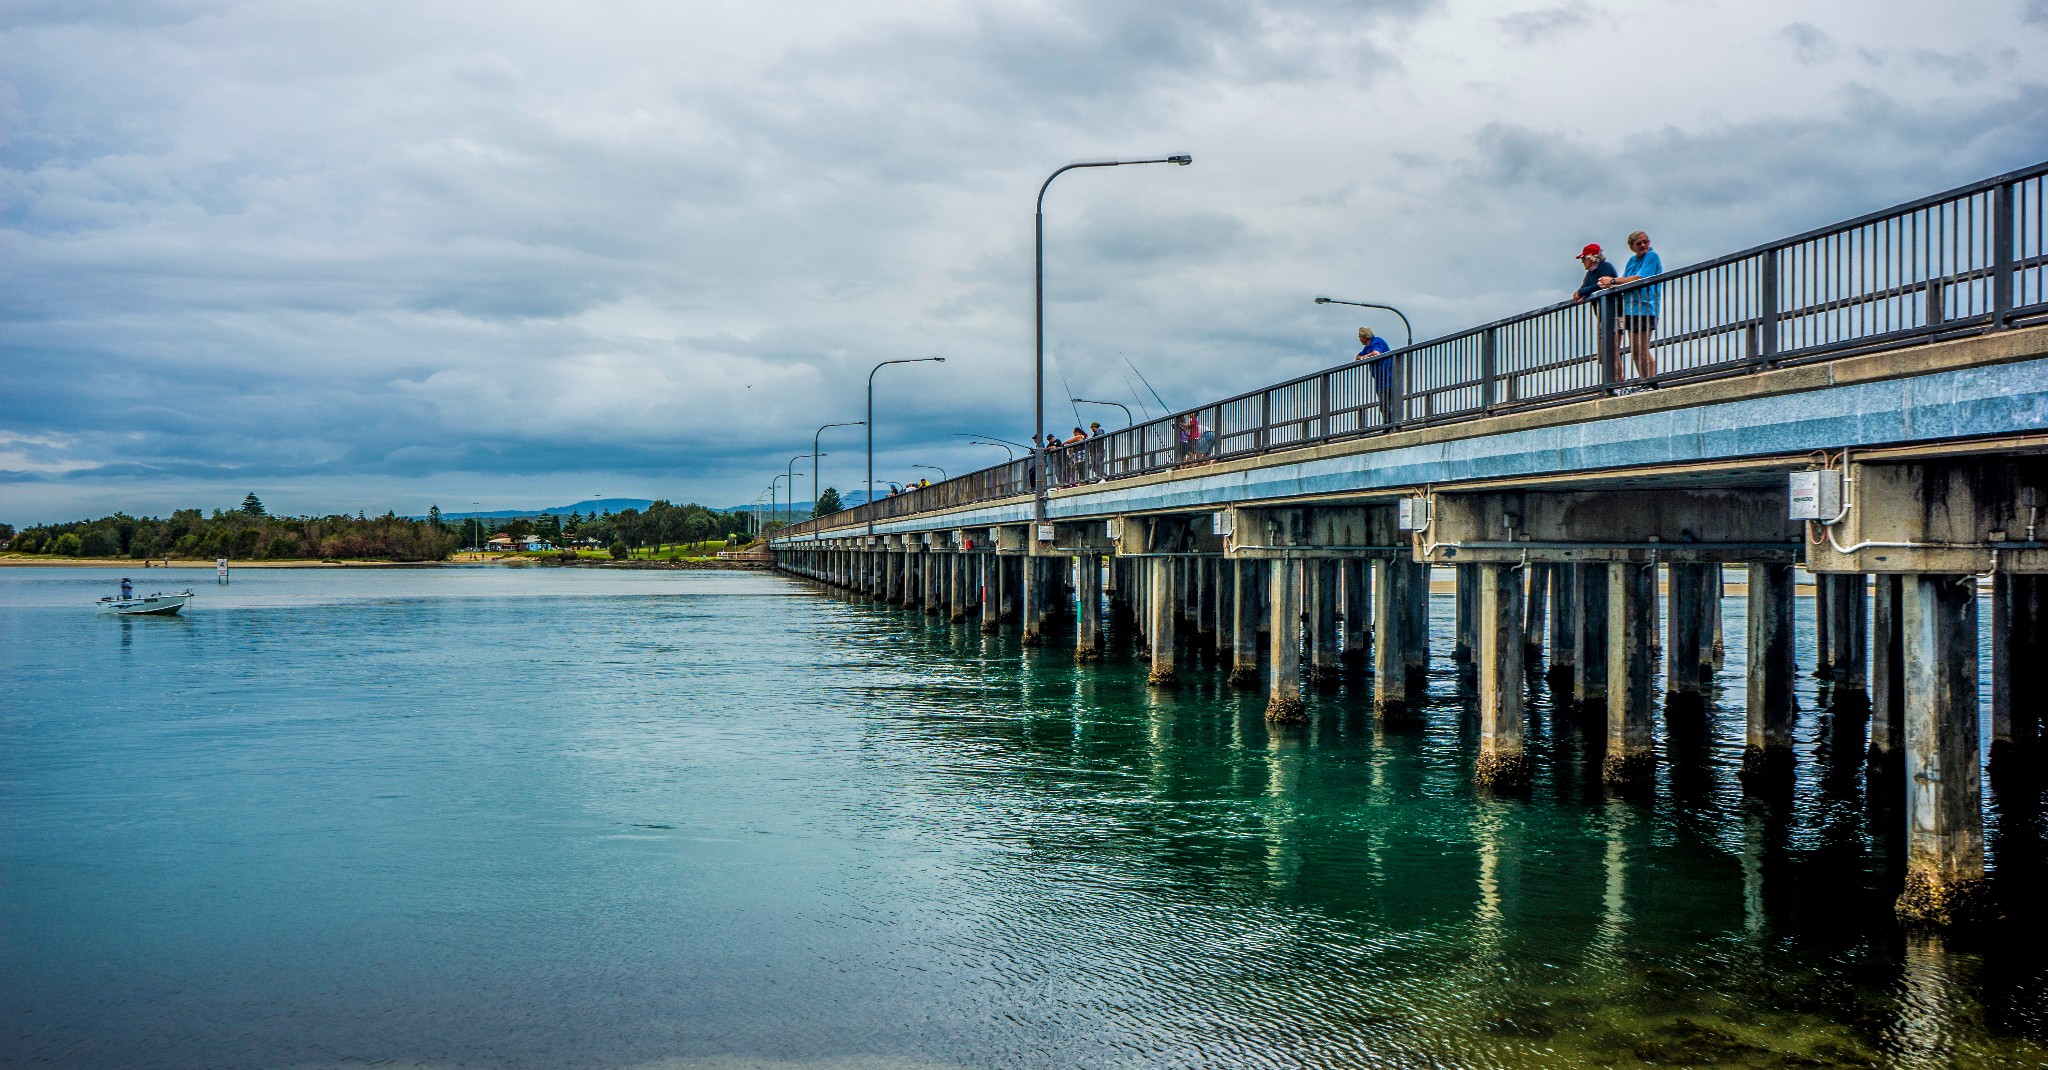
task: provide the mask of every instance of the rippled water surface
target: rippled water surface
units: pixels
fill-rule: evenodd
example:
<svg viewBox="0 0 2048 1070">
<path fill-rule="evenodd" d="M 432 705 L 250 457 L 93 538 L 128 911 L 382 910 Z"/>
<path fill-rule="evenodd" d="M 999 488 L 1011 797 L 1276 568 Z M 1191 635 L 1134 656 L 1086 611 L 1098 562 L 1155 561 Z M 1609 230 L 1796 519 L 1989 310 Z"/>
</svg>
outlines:
<svg viewBox="0 0 2048 1070">
<path fill-rule="evenodd" d="M 1445 657 L 1424 728 L 1380 732 L 1357 685 L 1312 698 L 1309 728 L 1269 730 L 1261 696 L 1224 690 L 1221 672 L 1185 667 L 1178 692 L 1152 693 L 1125 645 L 1085 671 L 1057 644 L 1038 651 L 762 574 L 454 569 L 242 572 L 222 588 L 205 572 L 140 573 L 201 592 L 187 619 L 101 619 L 85 607 L 118 576 L 103 570 L 0 570 L 0 1066 L 496 1067 L 1813 1066 L 2048 1065 L 2048 945 L 2028 911 L 1984 940 L 1909 939 L 1892 922 L 1902 819 L 1884 792 L 1867 793 L 1853 751 L 1806 688 L 1797 786 L 1777 799 L 1746 799 L 1734 777 L 1741 740 L 1741 604 L 1730 599 L 1729 669 L 1708 725 L 1659 729 L 1663 763 L 1653 798 L 1612 800 L 1598 787 L 1599 732 L 1556 715 L 1536 685 L 1531 796 L 1496 800 L 1471 787 L 1475 726 Z M 2039 793 L 1988 793 L 1994 880 L 2005 900 L 2045 906 Z"/>
</svg>

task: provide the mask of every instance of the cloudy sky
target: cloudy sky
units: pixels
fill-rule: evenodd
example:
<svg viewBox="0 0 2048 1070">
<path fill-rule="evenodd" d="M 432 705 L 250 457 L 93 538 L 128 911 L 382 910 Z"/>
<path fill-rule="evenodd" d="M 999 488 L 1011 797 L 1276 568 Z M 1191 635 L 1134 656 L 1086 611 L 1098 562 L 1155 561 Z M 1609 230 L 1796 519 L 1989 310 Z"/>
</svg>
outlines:
<svg viewBox="0 0 2048 1070">
<path fill-rule="evenodd" d="M 0 521 L 234 506 L 250 490 L 281 513 L 554 505 L 602 494 L 733 505 L 757 498 L 820 424 L 862 418 L 866 372 L 880 359 L 943 355 L 948 363 L 885 369 L 878 378 L 878 476 L 899 479 L 930 463 L 956 473 L 1003 459 L 960 433 L 1026 437 L 1030 425 L 1033 197 L 1047 172 L 1073 159 L 1190 152 L 1196 164 L 1069 173 L 1047 198 L 1048 353 L 1074 393 L 1139 405 L 1126 359 L 1179 407 L 1347 359 L 1359 319 L 1310 302 L 1317 293 L 1402 305 L 1425 337 L 1556 300 L 1576 283 L 1575 250 L 1645 227 L 1673 267 L 2048 158 L 2048 0 L 1474 3 L 1407 0 L 1127 3 L 426 2 L 0 0 Z M 863 440 L 856 427 L 825 432 L 827 484 L 859 486 Z"/>
</svg>

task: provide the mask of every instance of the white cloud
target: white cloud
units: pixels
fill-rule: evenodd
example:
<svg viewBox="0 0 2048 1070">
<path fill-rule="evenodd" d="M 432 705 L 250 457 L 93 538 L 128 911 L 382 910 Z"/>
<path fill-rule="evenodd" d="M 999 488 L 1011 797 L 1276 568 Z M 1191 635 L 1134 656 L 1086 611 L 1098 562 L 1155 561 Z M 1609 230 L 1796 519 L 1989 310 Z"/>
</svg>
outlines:
<svg viewBox="0 0 2048 1070">
<path fill-rule="evenodd" d="M 1181 405 L 1340 360 L 1353 322 L 1308 300 L 1319 292 L 1401 304 L 1428 336 L 1553 299 L 1573 281 L 1569 252 L 1645 224 L 1675 265 L 2048 156 L 2039 53 L 2048 29 L 2019 3 L 1969 4 L 1927 21 L 1904 3 L 1532 3 L 1481 12 L 1424 3 L 1115 3 L 678 5 L 649 2 L 602 6 L 177 4 L 13 7 L 0 35 L 0 424 L 55 444 L 9 445 L 3 520 L 129 507 L 173 489 L 233 503 L 256 482 L 266 501 L 418 510 L 457 493 L 576 500 L 605 478 L 615 494 L 747 501 L 822 422 L 861 418 L 867 369 L 877 360 L 944 353 L 949 363 L 883 373 L 878 466 L 929 460 L 955 470 L 995 459 L 953 433 L 1027 434 L 1031 329 L 1031 199 L 1050 168 L 1079 157 L 1190 150 L 1197 165 L 1069 174 L 1047 197 L 1048 351 L 1076 391 L 1131 402 L 1125 357 Z"/>
</svg>

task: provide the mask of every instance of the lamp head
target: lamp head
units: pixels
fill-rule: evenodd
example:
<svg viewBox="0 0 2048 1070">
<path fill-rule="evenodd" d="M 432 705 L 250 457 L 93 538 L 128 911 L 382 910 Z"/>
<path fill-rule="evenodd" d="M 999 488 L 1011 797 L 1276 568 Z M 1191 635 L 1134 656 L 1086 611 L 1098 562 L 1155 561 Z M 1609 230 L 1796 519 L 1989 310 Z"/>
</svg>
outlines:
<svg viewBox="0 0 2048 1070">
<path fill-rule="evenodd" d="M 935 358 L 930 358 L 932 361 L 942 363 L 946 362 L 946 358 L 942 357 L 933 357 Z"/>
<path fill-rule="evenodd" d="M 1323 296 L 1314 297 L 1314 303 L 1321 304 L 1326 304 L 1331 302 L 1331 299 Z"/>
<path fill-rule="evenodd" d="M 1168 157 L 1167 162 L 1182 166 L 1186 166 L 1192 163 L 1192 156 L 1183 154 Z"/>
</svg>

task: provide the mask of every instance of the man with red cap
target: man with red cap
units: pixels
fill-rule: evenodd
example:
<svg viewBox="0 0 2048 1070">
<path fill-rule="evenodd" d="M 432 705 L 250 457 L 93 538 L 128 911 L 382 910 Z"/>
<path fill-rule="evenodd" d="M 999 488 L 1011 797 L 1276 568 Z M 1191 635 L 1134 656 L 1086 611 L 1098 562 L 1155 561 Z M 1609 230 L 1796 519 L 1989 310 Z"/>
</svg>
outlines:
<svg viewBox="0 0 2048 1070">
<path fill-rule="evenodd" d="M 1610 262 L 1604 258 L 1601 247 L 1597 244 L 1587 244 L 1577 257 L 1586 271 L 1581 287 L 1576 290 L 1573 297 L 1574 302 L 1583 302 L 1601 290 L 1601 280 L 1618 277 L 1618 272 Z"/>
</svg>

